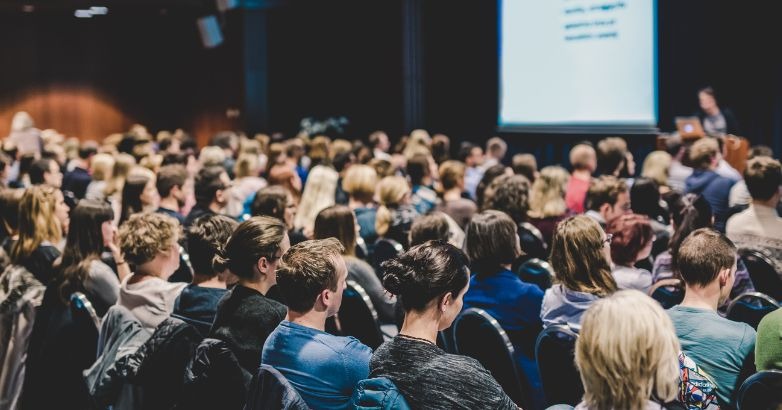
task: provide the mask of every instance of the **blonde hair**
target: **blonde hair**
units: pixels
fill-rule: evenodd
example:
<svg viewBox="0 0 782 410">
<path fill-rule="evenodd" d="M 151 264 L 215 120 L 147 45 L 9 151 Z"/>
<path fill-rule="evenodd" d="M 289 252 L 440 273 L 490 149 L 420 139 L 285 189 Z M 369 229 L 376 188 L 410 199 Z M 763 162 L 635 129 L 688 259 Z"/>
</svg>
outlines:
<svg viewBox="0 0 782 410">
<path fill-rule="evenodd" d="M 234 169 L 236 179 L 240 178 L 253 176 L 258 177 L 260 172 L 260 162 L 258 154 L 248 153 L 241 153 L 236 162 Z"/>
<path fill-rule="evenodd" d="M 557 166 L 547 166 L 541 170 L 539 176 L 532 185 L 530 195 L 528 216 L 535 218 L 541 218 L 554 217 L 562 215 L 567 211 L 567 206 L 565 200 L 565 192 L 569 178 L 569 174 L 564 168 Z"/>
<path fill-rule="evenodd" d="M 668 152 L 657 150 L 659 151 L 654 151 L 647 155 L 643 163 L 642 176 L 654 180 L 658 186 L 667 186 L 668 184 L 669 169 L 672 162 L 672 157 Z"/>
<path fill-rule="evenodd" d="M 151 154 L 140 158 L 139 165 L 153 172 L 153 173 L 157 173 L 162 164 L 163 160 L 162 155 L 156 154 Z"/>
<path fill-rule="evenodd" d="M 447 191 L 458 186 L 465 176 L 466 167 L 464 163 L 454 160 L 447 160 L 441 164 L 438 171 L 443 191 Z"/>
<path fill-rule="evenodd" d="M 124 256 L 130 264 L 138 266 L 153 260 L 158 254 L 167 252 L 171 247 L 176 245 L 181 235 L 181 229 L 178 221 L 172 217 L 159 213 L 139 213 L 131 215 L 119 228 L 119 244 Z"/>
<path fill-rule="evenodd" d="M 335 204 L 335 196 L 339 175 L 335 170 L 327 166 L 321 165 L 317 165 L 309 173 L 294 221 L 294 226 L 298 228 L 303 228 L 308 231 L 312 231 L 317 214 L 322 210 Z"/>
<path fill-rule="evenodd" d="M 403 153 L 404 157 L 408 159 L 412 158 L 416 155 L 431 155 L 430 147 L 431 145 L 431 138 L 428 132 L 422 129 L 417 129 L 412 131 L 406 143 Z"/>
<path fill-rule="evenodd" d="M 603 409 L 626 410 L 645 408 L 648 400 L 652 399 L 662 402 L 669 402 L 676 397 L 678 390 L 679 368 L 677 359 L 680 345 L 670 318 L 656 301 L 637 290 L 624 290 L 593 303 L 583 316 L 580 334 L 575 346 L 575 358 L 585 390 L 584 399 L 589 409 Z"/>
<path fill-rule="evenodd" d="M 353 146 L 351 142 L 347 140 L 343 139 L 337 139 L 332 142 L 330 155 L 333 160 L 337 155 L 352 152 Z"/>
<path fill-rule="evenodd" d="M 239 144 L 239 150 L 238 150 L 240 154 L 255 154 L 256 156 L 262 154 L 262 146 L 260 141 L 255 139 L 241 138 Z"/>
<path fill-rule="evenodd" d="M 11 131 L 23 131 L 34 127 L 34 122 L 31 116 L 26 111 L 20 111 L 16 112 L 12 118 Z"/>
<path fill-rule="evenodd" d="M 45 241 L 56 244 L 62 239 L 62 228 L 60 220 L 56 217 L 55 212 L 58 200 L 57 195 L 62 195 L 57 189 L 47 186 L 40 185 L 27 188 L 21 198 L 19 209 L 18 234 L 19 238 L 12 248 L 10 257 L 13 263 L 18 264 L 28 257 Z"/>
<path fill-rule="evenodd" d="M 364 202 L 371 202 L 378 182 L 378 175 L 375 169 L 368 165 L 357 164 L 348 168 L 342 181 L 342 187 L 345 192 L 357 199 Z"/>
<path fill-rule="evenodd" d="M 136 164 L 135 158 L 132 155 L 124 153 L 119 153 L 114 158 L 115 161 L 112 170 L 111 177 L 107 183 L 105 191 L 106 196 L 109 197 L 115 194 L 122 192 L 126 178 L 130 171 Z"/>
<path fill-rule="evenodd" d="M 715 138 L 705 137 L 696 141 L 690 148 L 689 157 L 694 167 L 700 169 L 705 169 L 709 167 L 714 157 L 716 157 L 719 152 L 719 144 Z"/>
<path fill-rule="evenodd" d="M 379 205 L 376 214 L 375 228 L 378 235 L 382 237 L 388 232 L 392 218 L 391 212 L 390 208 L 395 208 L 399 206 L 410 191 L 409 185 L 406 179 L 400 176 L 387 176 L 382 179 L 377 186 L 376 192 Z"/>
<path fill-rule="evenodd" d="M 603 231 L 599 224 L 591 218 L 583 215 L 579 215 L 563 220 L 557 225 L 552 242 L 550 261 L 554 269 L 556 281 L 569 290 L 587 293 L 599 296 L 605 296 L 616 291 L 617 286 L 611 272 L 611 267 L 604 248 Z"/>
<path fill-rule="evenodd" d="M 569 158 L 571 165 L 574 169 L 588 169 L 590 163 L 596 163 L 596 151 L 591 145 L 585 144 L 576 144 L 571 150 L 569 154 Z"/>
<path fill-rule="evenodd" d="M 215 146 L 207 146 L 202 149 L 199 154 L 199 161 L 204 168 L 211 166 L 222 166 L 225 161 L 226 157 L 225 153 L 222 148 Z"/>
<path fill-rule="evenodd" d="M 104 153 L 98 153 L 93 156 L 90 161 L 90 168 L 92 180 L 99 181 L 105 181 L 111 178 L 113 168 L 115 163 L 115 159 L 112 155 Z"/>
</svg>

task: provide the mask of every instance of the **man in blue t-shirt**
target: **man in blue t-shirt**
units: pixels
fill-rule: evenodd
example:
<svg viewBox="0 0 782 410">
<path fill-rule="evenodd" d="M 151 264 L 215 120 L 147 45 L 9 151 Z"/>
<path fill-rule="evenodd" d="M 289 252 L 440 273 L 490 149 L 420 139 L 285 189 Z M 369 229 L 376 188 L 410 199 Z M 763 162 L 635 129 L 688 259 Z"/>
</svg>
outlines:
<svg viewBox="0 0 782 410">
<path fill-rule="evenodd" d="M 326 319 L 338 312 L 346 285 L 347 268 L 341 255 L 344 248 L 335 238 L 330 239 L 305 241 L 292 247 L 283 257 L 277 273 L 277 285 L 288 306 L 288 312 L 286 317 L 267 339 L 262 352 L 261 363 L 272 366 L 282 374 L 298 392 L 307 404 L 314 409 L 347 409 L 356 383 L 368 377 L 371 349 L 352 337 L 339 337 L 324 332 Z"/>
<path fill-rule="evenodd" d="M 677 261 L 679 271 L 686 285 L 685 296 L 681 304 L 668 310 L 684 353 L 697 364 L 717 387 L 717 395 L 720 406 L 730 407 L 735 405 L 735 394 L 746 377 L 754 372 L 753 356 L 756 334 L 755 329 L 744 323 L 731 321 L 720 316 L 716 309 L 729 297 L 735 278 L 737 255 L 735 246 L 726 236 L 708 228 L 702 228 L 693 232 L 680 246 Z"/>
</svg>

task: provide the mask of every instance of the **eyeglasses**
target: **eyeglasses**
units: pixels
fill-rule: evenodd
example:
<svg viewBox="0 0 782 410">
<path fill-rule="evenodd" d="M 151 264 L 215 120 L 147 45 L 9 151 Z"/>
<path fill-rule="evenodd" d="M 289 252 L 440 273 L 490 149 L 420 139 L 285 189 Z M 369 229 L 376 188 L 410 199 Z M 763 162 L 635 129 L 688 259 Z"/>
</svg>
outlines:
<svg viewBox="0 0 782 410">
<path fill-rule="evenodd" d="M 608 233 L 607 235 L 606 233 L 606 237 L 603 241 L 604 244 L 608 244 L 610 245 L 612 241 L 613 235 L 613 234 Z"/>
</svg>

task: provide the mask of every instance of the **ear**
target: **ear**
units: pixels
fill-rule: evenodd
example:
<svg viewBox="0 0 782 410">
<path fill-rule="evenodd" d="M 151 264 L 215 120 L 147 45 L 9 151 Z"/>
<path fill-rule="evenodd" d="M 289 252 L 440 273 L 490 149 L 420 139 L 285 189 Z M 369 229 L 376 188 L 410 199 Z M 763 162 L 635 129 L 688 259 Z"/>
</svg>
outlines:
<svg viewBox="0 0 782 410">
<path fill-rule="evenodd" d="M 450 291 L 441 298 L 439 306 L 441 312 L 445 312 L 448 307 L 453 303 L 453 295 Z"/>
<path fill-rule="evenodd" d="M 729 267 L 727 268 L 723 268 L 718 274 L 720 286 L 722 287 L 726 286 L 730 277 L 731 273 L 731 268 Z"/>
<path fill-rule="evenodd" d="M 257 267 L 260 273 L 265 274 L 267 274 L 269 269 L 269 265 L 270 265 L 268 261 L 265 257 L 261 257 L 257 262 Z"/>
<path fill-rule="evenodd" d="M 323 290 L 322 290 L 318 297 L 321 301 L 324 306 L 325 307 L 329 307 L 333 302 L 333 292 L 329 291 L 329 289 L 325 289 Z M 317 303 L 317 298 L 316 300 L 316 305 Z"/>
<path fill-rule="evenodd" d="M 605 203 L 600 206 L 599 211 L 601 214 L 605 215 L 610 211 L 612 206 L 608 203 Z"/>
</svg>

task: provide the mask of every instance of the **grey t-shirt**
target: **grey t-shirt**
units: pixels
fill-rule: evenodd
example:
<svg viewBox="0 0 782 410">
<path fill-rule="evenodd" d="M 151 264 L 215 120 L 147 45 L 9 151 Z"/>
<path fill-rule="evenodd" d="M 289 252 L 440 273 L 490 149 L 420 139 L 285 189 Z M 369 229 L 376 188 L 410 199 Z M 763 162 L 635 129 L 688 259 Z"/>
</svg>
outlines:
<svg viewBox="0 0 782 410">
<path fill-rule="evenodd" d="M 375 351 L 370 362 L 370 377 L 387 377 L 392 381 L 413 409 L 514 409 L 518 408 L 505 393 L 502 388 L 487 370 L 475 359 L 465 356 L 448 354 L 433 344 L 427 342 L 410 339 L 403 336 L 398 336 L 383 344 Z"/>
<path fill-rule="evenodd" d="M 93 302 L 95 308 L 99 316 L 105 314 L 109 307 L 116 304 L 119 295 L 120 283 L 118 278 L 114 271 L 107 265 L 101 261 L 97 259 L 91 262 L 87 278 L 85 279 L 84 286 L 88 294 L 89 299 Z"/>
<path fill-rule="evenodd" d="M 675 306 L 667 311 L 672 320 L 683 351 L 690 358 L 696 363 L 717 386 L 717 394 L 720 405 L 734 404 L 733 397 L 744 377 L 752 373 L 754 369 L 754 359 L 753 355 L 756 337 L 755 329 L 744 323 L 731 321 L 720 316 L 716 311 L 682 306 Z"/>
</svg>

